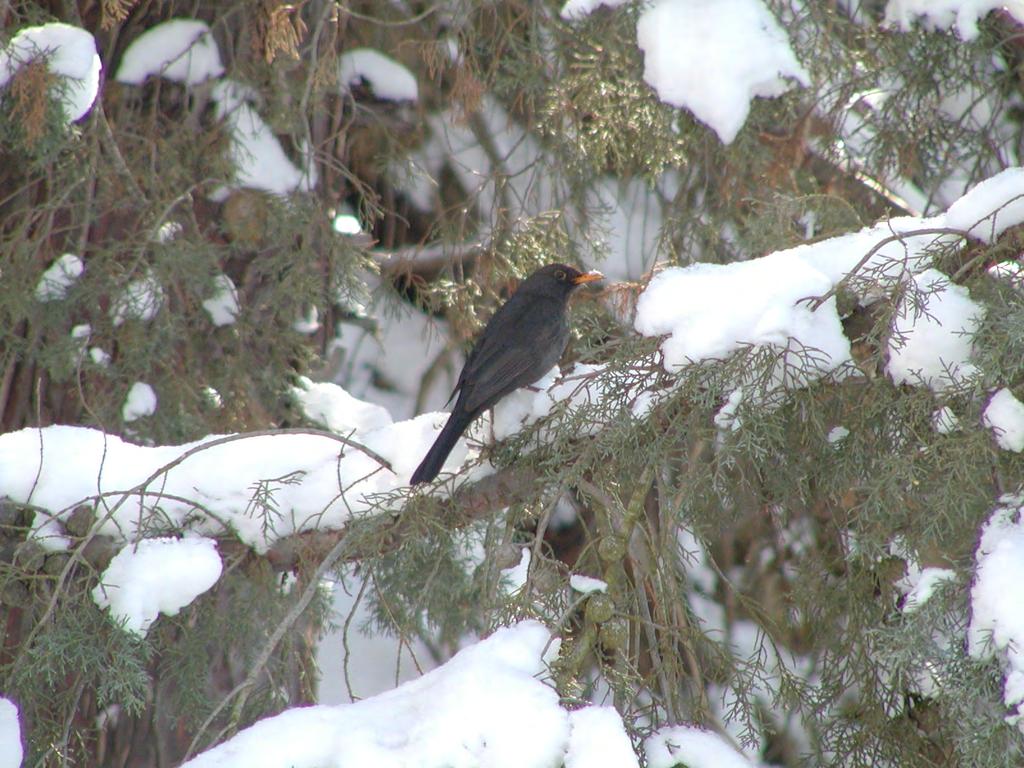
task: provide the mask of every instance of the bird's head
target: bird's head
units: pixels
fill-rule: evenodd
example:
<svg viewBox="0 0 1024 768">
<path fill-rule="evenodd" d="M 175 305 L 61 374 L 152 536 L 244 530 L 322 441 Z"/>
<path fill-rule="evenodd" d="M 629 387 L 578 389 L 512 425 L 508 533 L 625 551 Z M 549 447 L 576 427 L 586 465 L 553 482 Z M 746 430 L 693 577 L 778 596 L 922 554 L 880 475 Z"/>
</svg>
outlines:
<svg viewBox="0 0 1024 768">
<path fill-rule="evenodd" d="M 533 273 L 519 286 L 518 292 L 522 292 L 561 295 L 567 295 L 581 285 L 603 279 L 602 273 L 595 271 L 583 272 L 571 266 L 559 263 L 544 266 Z"/>
</svg>

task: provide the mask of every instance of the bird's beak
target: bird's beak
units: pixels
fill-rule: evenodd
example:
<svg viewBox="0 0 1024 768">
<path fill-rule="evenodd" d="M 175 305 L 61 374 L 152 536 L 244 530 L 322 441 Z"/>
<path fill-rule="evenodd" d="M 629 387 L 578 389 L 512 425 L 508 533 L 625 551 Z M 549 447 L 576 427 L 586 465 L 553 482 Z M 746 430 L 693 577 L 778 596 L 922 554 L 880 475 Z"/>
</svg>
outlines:
<svg viewBox="0 0 1024 768">
<path fill-rule="evenodd" d="M 572 281 L 574 285 L 580 285 L 601 280 L 605 277 L 601 272 L 594 270 L 580 275 Z"/>
</svg>

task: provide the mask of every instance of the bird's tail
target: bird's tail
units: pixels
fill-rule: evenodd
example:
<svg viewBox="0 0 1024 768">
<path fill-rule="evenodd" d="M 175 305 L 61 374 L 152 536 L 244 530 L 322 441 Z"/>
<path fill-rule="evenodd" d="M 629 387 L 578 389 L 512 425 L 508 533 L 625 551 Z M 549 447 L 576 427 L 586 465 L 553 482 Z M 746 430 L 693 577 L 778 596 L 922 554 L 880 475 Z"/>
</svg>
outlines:
<svg viewBox="0 0 1024 768">
<path fill-rule="evenodd" d="M 451 415 L 434 443 L 410 479 L 412 485 L 429 482 L 436 478 L 447 458 L 462 434 L 472 420 L 472 416 L 461 412 L 457 405 L 455 410 Z"/>
</svg>

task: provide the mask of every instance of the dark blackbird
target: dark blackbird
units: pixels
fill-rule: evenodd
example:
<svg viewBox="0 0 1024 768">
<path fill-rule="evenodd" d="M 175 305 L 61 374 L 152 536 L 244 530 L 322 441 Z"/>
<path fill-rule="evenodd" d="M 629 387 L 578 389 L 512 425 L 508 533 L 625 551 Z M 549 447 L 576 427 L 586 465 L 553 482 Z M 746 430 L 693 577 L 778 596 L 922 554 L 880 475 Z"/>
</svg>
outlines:
<svg viewBox="0 0 1024 768">
<path fill-rule="evenodd" d="M 541 268 L 528 277 L 509 300 L 496 311 L 487 324 L 467 359 L 452 395 L 458 392 L 458 397 L 447 422 L 433 445 L 410 479 L 413 485 L 431 481 L 437 476 L 449 454 L 464 431 L 479 414 L 495 405 L 504 396 L 539 379 L 559 361 L 568 342 L 569 332 L 566 309 L 570 294 L 580 285 L 602 279 L 600 272 L 583 273 L 568 265 L 552 264 Z"/>
</svg>

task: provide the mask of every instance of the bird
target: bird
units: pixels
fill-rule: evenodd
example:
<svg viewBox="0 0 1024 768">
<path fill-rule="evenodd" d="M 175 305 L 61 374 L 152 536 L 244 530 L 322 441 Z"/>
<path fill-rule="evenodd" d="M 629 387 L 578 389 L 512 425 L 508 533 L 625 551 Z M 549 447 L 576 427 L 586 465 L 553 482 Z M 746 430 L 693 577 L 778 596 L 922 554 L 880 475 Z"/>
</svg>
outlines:
<svg viewBox="0 0 1024 768">
<path fill-rule="evenodd" d="M 458 393 L 458 397 L 445 425 L 410 480 L 411 486 L 429 482 L 436 478 L 449 454 L 463 433 L 478 415 L 489 409 L 511 392 L 536 382 L 560 360 L 569 339 L 569 328 L 566 312 L 568 299 L 575 289 L 585 284 L 603 279 L 603 275 L 596 271 L 582 272 L 567 264 L 555 263 L 542 267 L 531 274 L 492 316 L 469 354 L 449 401 Z"/>
</svg>

